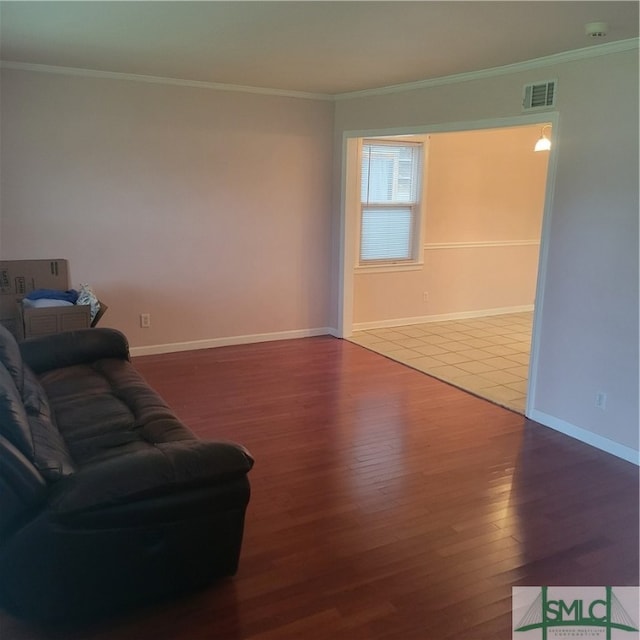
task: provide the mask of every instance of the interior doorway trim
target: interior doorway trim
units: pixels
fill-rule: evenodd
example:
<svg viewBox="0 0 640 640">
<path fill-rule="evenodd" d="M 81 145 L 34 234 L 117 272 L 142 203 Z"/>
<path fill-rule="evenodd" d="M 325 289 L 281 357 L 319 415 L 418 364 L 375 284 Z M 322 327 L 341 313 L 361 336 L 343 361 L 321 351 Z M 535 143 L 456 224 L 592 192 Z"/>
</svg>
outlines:
<svg viewBox="0 0 640 640">
<path fill-rule="evenodd" d="M 540 329 L 544 300 L 544 294 L 547 268 L 550 222 L 557 164 L 559 133 L 559 111 L 548 111 L 530 114 L 474 121 L 453 122 L 388 128 L 344 131 L 342 139 L 342 157 L 340 209 L 339 265 L 338 311 L 337 336 L 343 338 L 349 338 L 353 332 L 354 275 L 357 204 L 347 199 L 355 197 L 347 188 L 353 178 L 353 172 L 357 171 L 358 138 L 400 135 L 418 135 L 504 128 L 551 122 L 554 133 L 554 141 L 550 153 L 547 172 L 537 277 L 531 350 L 528 381 L 526 416 L 530 414 L 534 407 L 538 362 Z"/>
</svg>

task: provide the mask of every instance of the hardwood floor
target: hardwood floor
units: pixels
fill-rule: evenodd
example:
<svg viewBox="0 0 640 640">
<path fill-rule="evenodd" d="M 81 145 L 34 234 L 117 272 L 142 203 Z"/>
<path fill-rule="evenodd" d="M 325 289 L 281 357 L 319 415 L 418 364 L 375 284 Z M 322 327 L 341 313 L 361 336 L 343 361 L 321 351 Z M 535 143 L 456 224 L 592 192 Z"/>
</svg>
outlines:
<svg viewBox="0 0 640 640">
<path fill-rule="evenodd" d="M 82 627 L 39 628 L 0 613 L 0 637 L 4 640 L 157 640 L 178 638 L 192 640 L 368 640 L 511 639 L 511 587 L 515 585 L 638 585 L 638 468 L 499 407 L 351 343 L 326 337 L 137 358 L 134 364 L 191 428 L 202 437 L 233 439 L 246 445 L 256 458 L 239 574 L 198 593 Z"/>
</svg>

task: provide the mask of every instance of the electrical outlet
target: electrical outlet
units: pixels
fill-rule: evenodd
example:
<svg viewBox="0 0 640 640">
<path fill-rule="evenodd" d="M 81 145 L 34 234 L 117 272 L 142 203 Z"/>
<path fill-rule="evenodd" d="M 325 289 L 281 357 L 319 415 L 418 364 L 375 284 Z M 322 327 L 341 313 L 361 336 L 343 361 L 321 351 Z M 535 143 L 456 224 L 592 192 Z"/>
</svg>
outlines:
<svg viewBox="0 0 640 640">
<path fill-rule="evenodd" d="M 595 407 L 600 409 L 604 411 L 606 409 L 607 395 L 604 391 L 597 391 L 595 398 Z"/>
<path fill-rule="evenodd" d="M 426 303 L 429 301 L 429 293 L 427 292 L 423 292 L 423 302 Z"/>
<path fill-rule="evenodd" d="M 141 313 L 140 316 L 140 327 L 143 328 L 150 328 L 151 324 L 151 318 L 149 313 Z"/>
</svg>

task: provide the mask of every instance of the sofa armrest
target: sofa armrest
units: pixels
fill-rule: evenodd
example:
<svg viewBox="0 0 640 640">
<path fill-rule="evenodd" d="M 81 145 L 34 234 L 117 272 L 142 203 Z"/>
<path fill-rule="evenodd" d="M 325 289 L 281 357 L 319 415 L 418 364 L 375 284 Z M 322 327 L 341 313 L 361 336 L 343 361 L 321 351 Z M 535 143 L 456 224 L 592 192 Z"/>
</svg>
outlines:
<svg viewBox="0 0 640 640">
<path fill-rule="evenodd" d="M 145 450 L 108 459 L 87 467 L 57 483 L 54 487 L 49 502 L 49 508 L 59 516 L 69 516 L 172 494 L 200 487 L 220 486 L 234 479 L 245 476 L 253 466 L 253 459 L 246 449 L 234 443 L 202 441 L 196 439 L 158 443 Z"/>
<path fill-rule="evenodd" d="M 110 358 L 129 359 L 129 349 L 126 337 L 120 332 L 114 329 L 104 328 L 92 328 L 66 332 L 28 339 L 19 344 L 24 361 L 36 373 L 41 373 L 51 369 L 87 363 L 104 358 Z"/>
</svg>

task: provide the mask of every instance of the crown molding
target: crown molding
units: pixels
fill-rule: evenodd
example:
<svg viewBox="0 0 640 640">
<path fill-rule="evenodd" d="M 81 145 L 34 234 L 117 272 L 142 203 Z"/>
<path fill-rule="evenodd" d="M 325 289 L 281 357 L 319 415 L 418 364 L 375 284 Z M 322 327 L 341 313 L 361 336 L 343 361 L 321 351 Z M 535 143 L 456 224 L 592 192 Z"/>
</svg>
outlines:
<svg viewBox="0 0 640 640">
<path fill-rule="evenodd" d="M 504 75 L 575 61 L 636 49 L 640 46 L 640 37 L 613 42 L 574 50 L 507 65 L 413 82 L 387 86 L 378 88 L 335 94 L 333 98 L 337 101 L 388 94 L 410 91 Z"/>
<path fill-rule="evenodd" d="M 155 76 L 31 63 L 0 60 L 0 68 L 73 76 L 77 76 L 132 81 L 224 91 L 312 100 L 331 101 L 338 101 L 410 91 L 504 75 L 621 52 L 637 49 L 640 45 L 640 38 L 632 38 L 583 48 L 507 65 L 407 83 L 385 86 L 377 88 L 333 94 L 306 92 L 221 83 Z"/>
<path fill-rule="evenodd" d="M 147 75 L 135 74 L 79 68 L 9 61 L 2 60 L 0 64 L 1 68 L 52 74 L 132 81 L 168 85 L 232 92 L 237 92 L 303 99 L 332 101 L 334 97 L 329 94 L 305 92 L 211 82 Z"/>
</svg>

